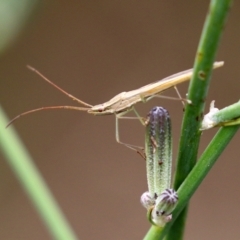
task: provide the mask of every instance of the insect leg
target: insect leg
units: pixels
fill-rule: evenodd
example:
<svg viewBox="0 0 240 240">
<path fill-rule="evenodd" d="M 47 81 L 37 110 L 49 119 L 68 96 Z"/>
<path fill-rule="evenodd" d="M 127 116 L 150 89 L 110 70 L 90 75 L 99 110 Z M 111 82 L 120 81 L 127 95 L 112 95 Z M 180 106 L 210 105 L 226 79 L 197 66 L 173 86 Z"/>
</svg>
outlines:
<svg viewBox="0 0 240 240">
<path fill-rule="evenodd" d="M 159 95 L 161 94 L 157 94 L 155 95 L 154 95 L 147 99 L 147 101 L 148 101 L 153 98 L 157 97 L 158 98 L 168 99 L 171 100 L 175 100 L 179 101 L 179 100 L 183 102 L 184 103 L 191 104 L 192 104 L 191 100 L 182 98 L 177 98 L 169 96 L 161 95 L 163 94 Z M 182 105 L 186 106 L 184 104 Z"/>
<path fill-rule="evenodd" d="M 137 120 L 138 118 L 139 120 L 142 124 L 143 125 L 145 126 L 146 125 L 144 121 L 143 120 L 143 119 L 138 113 L 134 107 L 132 107 L 132 109 L 136 115 L 137 116 Z"/>
<path fill-rule="evenodd" d="M 174 86 L 174 88 L 180 100 L 181 98 L 183 106 L 184 107 L 185 107 L 185 103 L 183 99 L 182 101 L 183 97 L 182 99 L 180 92 L 178 90 L 177 86 Z"/>
<path fill-rule="evenodd" d="M 143 154 L 139 151 L 143 151 L 143 147 L 138 146 L 130 144 L 125 143 L 120 141 L 119 130 L 119 119 L 139 119 L 137 118 L 123 117 L 120 115 L 121 116 L 117 115 L 115 116 L 116 120 L 116 141 L 121 144 L 137 152 L 141 155 Z"/>
</svg>

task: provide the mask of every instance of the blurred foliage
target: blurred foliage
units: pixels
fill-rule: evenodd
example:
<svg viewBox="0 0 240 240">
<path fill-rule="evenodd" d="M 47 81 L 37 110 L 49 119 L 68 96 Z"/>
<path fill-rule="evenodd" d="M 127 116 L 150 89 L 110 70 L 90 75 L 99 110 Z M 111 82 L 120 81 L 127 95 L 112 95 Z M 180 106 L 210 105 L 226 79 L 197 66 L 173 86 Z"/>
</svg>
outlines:
<svg viewBox="0 0 240 240">
<path fill-rule="evenodd" d="M 78 239 L 69 224 L 54 198 L 43 178 L 35 165 L 33 160 L 19 137 L 18 136 L 13 127 L 6 129 L 6 126 L 9 121 L 6 116 L 2 108 L 0 106 L 0 151 L 5 155 L 5 159 L 8 163 L 32 202 L 53 238 L 53 239 L 64 240 L 73 240 Z M 4 52 L 16 39 L 18 35 L 23 29 L 26 24 L 30 22 L 29 20 L 32 13 L 37 6 L 38 0 L 0 0 L 0 54 Z"/>
<path fill-rule="evenodd" d="M 14 41 L 25 25 L 29 19 L 31 15 L 31 14 L 38 4 L 39 0 L 0 0 L 0 54 L 8 48 Z"/>
</svg>

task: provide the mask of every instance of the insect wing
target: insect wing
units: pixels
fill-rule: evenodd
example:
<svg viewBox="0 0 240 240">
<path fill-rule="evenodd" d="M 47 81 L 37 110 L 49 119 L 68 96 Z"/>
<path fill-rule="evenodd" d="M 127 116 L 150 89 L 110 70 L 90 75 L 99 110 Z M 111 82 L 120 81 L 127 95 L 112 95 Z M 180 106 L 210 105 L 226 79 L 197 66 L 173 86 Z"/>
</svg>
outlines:
<svg viewBox="0 0 240 240">
<path fill-rule="evenodd" d="M 141 99 L 147 98 L 159 93 L 167 89 L 177 85 L 183 82 L 190 80 L 193 74 L 193 69 L 188 69 L 190 70 L 187 70 L 174 74 L 163 79 L 147 85 L 140 88 L 139 89 L 131 91 L 133 93 L 135 92 L 133 91 L 138 91 L 138 95 L 139 93 L 141 95 Z M 213 68 L 217 68 L 223 66 L 224 62 L 215 62 L 213 66 Z"/>
</svg>

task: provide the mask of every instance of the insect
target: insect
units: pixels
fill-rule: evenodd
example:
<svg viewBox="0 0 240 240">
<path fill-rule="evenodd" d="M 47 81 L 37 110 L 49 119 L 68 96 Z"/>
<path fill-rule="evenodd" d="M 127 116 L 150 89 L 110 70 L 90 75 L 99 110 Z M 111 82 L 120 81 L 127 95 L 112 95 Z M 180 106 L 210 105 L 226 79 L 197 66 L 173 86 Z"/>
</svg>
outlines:
<svg viewBox="0 0 240 240">
<path fill-rule="evenodd" d="M 143 125 L 146 125 L 135 109 L 134 105 L 139 102 L 146 102 L 155 97 L 159 96 L 160 93 L 169 88 L 174 87 L 178 84 L 186 81 L 191 79 L 193 73 L 193 69 L 186 70 L 175 74 L 165 78 L 132 91 L 124 92 L 118 94 L 108 101 L 104 103 L 93 106 L 81 100 L 70 94 L 58 86 L 47 78 L 37 70 L 31 67 L 32 66 L 27 66 L 30 70 L 34 72 L 42 78 L 47 82 L 67 96 L 85 107 L 69 106 L 53 106 L 43 107 L 35 109 L 22 113 L 11 120 L 7 126 L 7 127 L 20 117 L 31 113 L 43 110 L 58 109 L 68 109 L 72 110 L 85 111 L 90 114 L 97 115 L 115 115 L 116 123 L 116 131 L 115 136 L 117 142 L 126 146 L 131 149 L 136 150 L 136 146 L 129 144 L 124 143 L 120 141 L 119 133 L 118 120 L 121 118 L 132 118 L 130 117 L 124 117 L 122 116 L 131 111 L 134 111 L 137 117 Z M 212 68 L 217 68 L 223 66 L 224 62 L 215 62 Z"/>
</svg>

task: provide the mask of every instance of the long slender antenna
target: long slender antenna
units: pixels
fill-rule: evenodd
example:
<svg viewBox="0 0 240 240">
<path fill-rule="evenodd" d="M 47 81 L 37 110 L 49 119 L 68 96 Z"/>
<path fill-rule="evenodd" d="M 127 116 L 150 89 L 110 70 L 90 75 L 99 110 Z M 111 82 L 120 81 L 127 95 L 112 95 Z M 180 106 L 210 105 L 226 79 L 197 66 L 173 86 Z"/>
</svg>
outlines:
<svg viewBox="0 0 240 240">
<path fill-rule="evenodd" d="M 81 100 L 70 94 L 58 86 L 47 78 L 41 73 L 36 69 L 32 67 L 29 65 L 27 65 L 27 68 L 34 72 L 47 82 L 60 91 L 67 96 L 75 101 L 76 101 L 81 104 L 88 107 L 92 107 L 93 106 Z"/>
<path fill-rule="evenodd" d="M 17 116 L 14 118 L 7 124 L 6 129 L 9 126 L 15 121 L 22 116 L 32 113 L 39 111 L 45 110 L 60 109 L 74 110 L 81 111 L 87 111 L 90 109 L 88 108 L 77 107 L 71 106 L 49 106 L 47 107 L 43 107 L 35 109 L 30 110 L 22 113 Z"/>
</svg>

